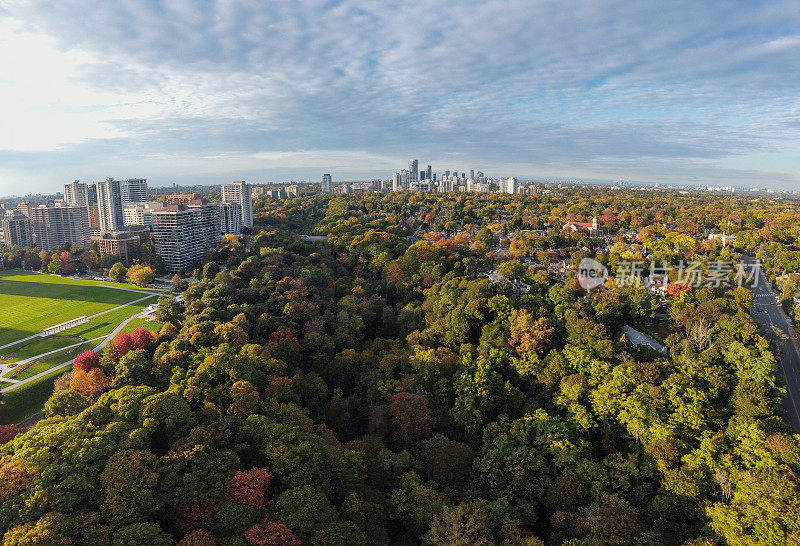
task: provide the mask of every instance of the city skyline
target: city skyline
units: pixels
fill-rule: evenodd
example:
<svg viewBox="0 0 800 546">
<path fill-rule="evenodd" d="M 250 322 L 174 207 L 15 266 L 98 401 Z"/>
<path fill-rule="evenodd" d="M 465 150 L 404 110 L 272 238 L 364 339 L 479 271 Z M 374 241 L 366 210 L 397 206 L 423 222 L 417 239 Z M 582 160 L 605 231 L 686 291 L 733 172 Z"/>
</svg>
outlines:
<svg viewBox="0 0 800 546">
<path fill-rule="evenodd" d="M 339 181 L 389 177 L 419 149 L 433 165 L 480 165 L 485 171 L 521 178 L 575 178 L 796 189 L 800 183 L 800 136 L 796 122 L 798 81 L 790 76 L 800 62 L 796 11 L 789 2 L 771 2 L 768 6 L 722 2 L 631 3 L 626 2 L 582 3 L 566 8 L 562 3 L 509 1 L 498 3 L 429 1 L 403 6 L 350 1 L 250 7 L 208 1 L 201 10 L 182 4 L 166 7 L 150 2 L 93 6 L 83 3 L 4 2 L 0 12 L 0 96 L 0 114 L 9 130 L 0 135 L 0 195 L 11 195 L 19 186 L 42 192 L 98 172 L 147 173 L 151 185 L 218 183 L 228 180 L 319 180 L 321 173 L 335 173 Z"/>
</svg>

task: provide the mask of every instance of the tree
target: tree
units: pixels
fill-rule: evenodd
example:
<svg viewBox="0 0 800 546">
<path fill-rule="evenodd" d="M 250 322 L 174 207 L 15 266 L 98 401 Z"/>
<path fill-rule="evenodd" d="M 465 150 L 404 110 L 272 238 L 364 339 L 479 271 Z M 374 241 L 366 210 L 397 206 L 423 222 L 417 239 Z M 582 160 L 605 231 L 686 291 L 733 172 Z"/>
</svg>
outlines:
<svg viewBox="0 0 800 546">
<path fill-rule="evenodd" d="M 126 275 L 129 281 L 135 285 L 144 287 L 152 283 L 155 277 L 152 269 L 148 266 L 137 265 L 134 265 L 128 270 Z"/>
<path fill-rule="evenodd" d="M 525 309 L 512 311 L 510 318 L 510 333 L 509 344 L 516 349 L 521 356 L 530 351 L 543 354 L 547 348 L 552 337 L 555 332 L 554 328 L 550 326 L 548 319 L 544 317 L 534 320 L 533 315 Z"/>
<path fill-rule="evenodd" d="M 203 270 L 203 279 L 206 281 L 213 281 L 216 276 L 221 270 L 218 264 L 213 262 L 209 262 L 204 265 Z"/>
<path fill-rule="evenodd" d="M 52 417 L 57 415 L 64 416 L 71 416 L 79 413 L 89 406 L 89 402 L 85 396 L 74 391 L 69 390 L 54 394 L 45 404 L 43 412 L 46 417 Z"/>
<path fill-rule="evenodd" d="M 75 359 L 73 363 L 73 368 L 76 372 L 78 370 L 87 371 L 100 366 L 100 355 L 96 352 L 92 350 L 88 350 L 79 354 Z"/>
<path fill-rule="evenodd" d="M 115 263 L 109 271 L 109 277 L 113 280 L 120 283 L 124 282 L 127 274 L 127 268 L 120 262 Z"/>
<path fill-rule="evenodd" d="M 121 385 L 137 385 L 146 384 L 151 378 L 152 365 L 147 359 L 141 350 L 131 350 L 122 357 L 116 365 L 115 370 L 114 386 Z"/>
<path fill-rule="evenodd" d="M 100 368 L 93 368 L 88 371 L 76 369 L 70 382 L 70 388 L 74 391 L 88 398 L 92 395 L 97 388 L 110 382 L 108 378 Z"/>
<path fill-rule="evenodd" d="M 235 502 L 247 505 L 260 510 L 265 510 L 268 504 L 267 493 L 273 478 L 272 472 L 265 468 L 254 468 L 246 471 L 238 471 L 234 476 L 228 491 L 229 498 Z"/>
<path fill-rule="evenodd" d="M 161 510 L 162 502 L 157 493 L 157 489 L 160 479 L 157 469 L 157 457 L 149 452 L 137 450 L 120 450 L 113 454 L 106 465 L 100 477 L 104 495 L 102 506 L 103 513 L 110 515 L 113 523 L 123 525 L 139 522 L 147 519 Z"/>
<path fill-rule="evenodd" d="M 58 256 L 54 256 L 51 260 L 47 266 L 48 271 L 53 274 L 57 274 L 61 273 L 62 269 L 62 261 Z"/>
<path fill-rule="evenodd" d="M 121 333 L 114 341 L 114 347 L 117 358 L 122 358 L 129 352 L 137 348 L 136 341 L 131 334 L 125 333 Z"/>
<path fill-rule="evenodd" d="M 292 532 L 287 526 L 266 520 L 249 528 L 244 534 L 245 538 L 251 546 L 300 546 L 301 542 Z"/>
<path fill-rule="evenodd" d="M 188 287 L 188 283 L 177 274 L 175 274 L 171 279 L 171 287 L 174 292 L 182 292 Z"/>
<path fill-rule="evenodd" d="M 245 418 L 249 415 L 257 412 L 260 401 L 259 393 L 251 383 L 247 381 L 238 381 L 232 385 L 230 394 L 232 402 L 228 410 L 228 414 L 235 415 L 241 418 Z"/>
<path fill-rule="evenodd" d="M 131 336 L 135 345 L 135 348 L 142 349 L 147 347 L 156 341 L 155 337 L 151 331 L 145 328 L 141 327 L 135 329 L 131 332 Z"/>
<path fill-rule="evenodd" d="M 283 492 L 276 500 L 273 507 L 275 519 L 291 529 L 303 540 L 307 540 L 315 533 L 333 524 L 339 520 L 339 516 L 324 494 L 314 490 L 311 486 L 307 485 Z"/>
</svg>

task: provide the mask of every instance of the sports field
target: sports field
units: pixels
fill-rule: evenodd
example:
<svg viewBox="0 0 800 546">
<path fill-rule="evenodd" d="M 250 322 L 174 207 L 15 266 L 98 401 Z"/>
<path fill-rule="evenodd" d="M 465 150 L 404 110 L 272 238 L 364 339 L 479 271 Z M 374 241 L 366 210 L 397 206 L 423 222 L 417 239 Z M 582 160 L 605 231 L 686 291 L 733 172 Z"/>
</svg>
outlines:
<svg viewBox="0 0 800 546">
<path fill-rule="evenodd" d="M 126 304 L 146 296 L 141 293 L 100 286 L 104 282 L 88 280 L 79 280 L 16 270 L 0 271 L 0 346 L 4 345 L 37 333 L 43 329 L 84 315 L 88 316 Z M 140 289 L 131 285 L 119 284 L 120 287 Z"/>
</svg>

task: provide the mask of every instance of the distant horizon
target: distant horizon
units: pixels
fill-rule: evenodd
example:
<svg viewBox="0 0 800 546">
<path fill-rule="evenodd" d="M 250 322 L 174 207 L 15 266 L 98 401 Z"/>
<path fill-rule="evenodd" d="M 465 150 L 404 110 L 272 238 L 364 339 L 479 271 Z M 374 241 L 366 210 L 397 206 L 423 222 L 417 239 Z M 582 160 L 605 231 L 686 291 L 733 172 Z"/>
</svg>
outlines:
<svg viewBox="0 0 800 546">
<path fill-rule="evenodd" d="M 516 178 L 521 182 L 562 184 L 579 186 L 584 185 L 599 185 L 632 187 L 643 186 L 679 190 L 703 190 L 703 188 L 720 188 L 731 187 L 736 192 L 772 192 L 790 195 L 797 191 L 790 188 L 777 189 L 764 186 L 752 186 L 728 184 L 706 184 L 700 183 L 696 185 L 688 184 L 640 181 L 633 180 L 587 179 L 569 177 L 536 177 L 513 175 L 487 176 L 492 179 L 506 178 L 512 176 Z M 172 182 L 162 185 L 152 184 L 150 179 L 143 176 L 137 176 L 147 180 L 148 188 L 169 189 L 173 187 L 180 188 L 191 188 L 195 187 L 208 188 L 218 187 L 224 184 L 228 184 L 235 180 L 243 180 L 252 186 L 303 184 L 319 184 L 320 180 L 303 180 L 261 181 L 238 178 L 217 182 L 208 182 L 182 183 Z M 31 194 L 15 195 L 0 195 L 0 204 L 5 199 L 20 199 L 26 197 L 47 197 L 63 194 L 63 183 L 56 191 Z M 383 181 L 392 179 L 389 177 L 349 178 L 338 179 L 333 175 L 333 184 L 354 183 L 363 183 L 379 180 Z M 113 178 L 122 181 L 126 178 Z M 95 183 L 96 181 L 85 183 Z"/>
<path fill-rule="evenodd" d="M 0 133 L 0 192 L 44 192 L 73 178 L 88 179 L 98 173 L 158 173 L 156 184 L 194 180 L 204 183 L 236 179 L 313 180 L 326 171 L 357 180 L 402 169 L 413 156 L 441 170 L 470 163 L 488 173 L 535 173 L 537 177 L 640 181 L 648 183 L 751 187 L 791 190 L 800 188 L 800 79 L 789 76 L 800 71 L 800 13 L 793 2 L 777 0 L 767 8 L 759 3 L 625 1 L 564 3 L 547 0 L 505 0 L 499 4 L 470 0 L 421 0 L 410 5 L 343 0 L 315 3 L 210 3 L 199 9 L 148 0 L 107 3 L 26 1 L 0 3 L 0 102 L 0 116 L 7 130 Z"/>
</svg>

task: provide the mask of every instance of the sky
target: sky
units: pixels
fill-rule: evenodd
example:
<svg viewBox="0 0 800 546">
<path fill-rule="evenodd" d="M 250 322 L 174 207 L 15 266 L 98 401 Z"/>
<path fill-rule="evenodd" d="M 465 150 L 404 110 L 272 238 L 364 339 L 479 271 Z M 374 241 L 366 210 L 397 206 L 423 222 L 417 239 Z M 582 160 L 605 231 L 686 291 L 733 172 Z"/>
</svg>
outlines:
<svg viewBox="0 0 800 546">
<path fill-rule="evenodd" d="M 57 192 L 69 180 L 144 177 L 153 185 L 212 184 L 244 179 L 254 183 L 320 179 L 325 172 L 340 180 L 388 178 L 414 158 L 438 171 L 479 169 L 491 176 L 517 176 L 524 179 L 571 178 L 800 189 L 800 12 L 795 1 L 658 1 L 418 0 L 412 1 L 374 0 L 169 1 L 117 0 L 110 2 L 0 0 L 0 195 Z"/>
</svg>

